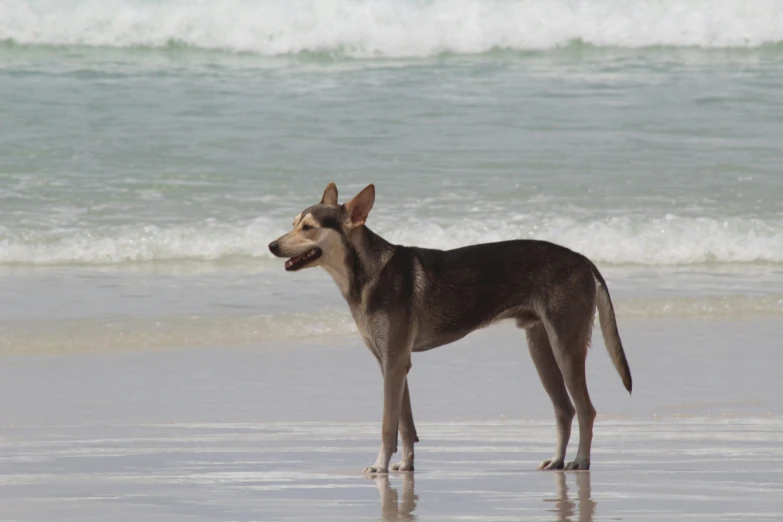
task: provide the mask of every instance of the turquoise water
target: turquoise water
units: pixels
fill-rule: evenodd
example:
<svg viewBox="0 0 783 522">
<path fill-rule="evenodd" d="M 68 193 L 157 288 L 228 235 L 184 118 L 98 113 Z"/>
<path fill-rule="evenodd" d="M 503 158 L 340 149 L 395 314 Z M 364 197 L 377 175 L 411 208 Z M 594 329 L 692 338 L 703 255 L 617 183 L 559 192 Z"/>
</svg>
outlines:
<svg viewBox="0 0 783 522">
<path fill-rule="evenodd" d="M 0 5 L 0 338 L 4 351 L 123 344 L 172 345 L 350 333 L 352 327 L 335 288 L 323 272 L 287 274 L 265 248 L 301 209 L 316 201 L 327 182 L 336 181 L 344 198 L 375 182 L 378 196 L 369 224 L 392 241 L 445 248 L 506 238 L 535 237 L 562 243 L 591 256 L 608 276 L 622 314 L 633 315 L 783 314 L 783 8 L 776 2 L 514 2 L 197 2 L 116 1 L 105 3 L 7 0 Z"/>
</svg>

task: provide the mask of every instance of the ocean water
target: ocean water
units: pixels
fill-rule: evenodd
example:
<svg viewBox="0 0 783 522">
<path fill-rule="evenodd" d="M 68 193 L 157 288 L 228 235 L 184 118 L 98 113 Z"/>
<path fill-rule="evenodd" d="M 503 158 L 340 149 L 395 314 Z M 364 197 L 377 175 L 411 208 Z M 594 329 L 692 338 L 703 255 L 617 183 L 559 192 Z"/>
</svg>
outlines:
<svg viewBox="0 0 783 522">
<path fill-rule="evenodd" d="M 783 315 L 783 4 L 775 1 L 467 0 L 254 1 L 62 0 L 1 0 L 0 5 L 0 353 L 56 353 L 86 349 L 226 345 L 353 334 L 354 328 L 333 282 L 319 269 L 289 275 L 266 248 L 304 207 L 317 202 L 326 183 L 335 181 L 346 199 L 370 182 L 376 184 L 378 200 L 367 224 L 393 242 L 443 248 L 511 238 L 539 238 L 561 243 L 591 257 L 606 276 L 621 318 Z"/>
</svg>

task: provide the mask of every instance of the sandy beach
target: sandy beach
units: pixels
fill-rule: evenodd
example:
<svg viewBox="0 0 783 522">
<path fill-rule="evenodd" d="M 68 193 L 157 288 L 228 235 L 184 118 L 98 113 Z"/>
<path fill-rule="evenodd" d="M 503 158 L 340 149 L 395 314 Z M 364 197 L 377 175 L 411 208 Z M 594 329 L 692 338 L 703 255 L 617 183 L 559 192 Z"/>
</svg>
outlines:
<svg viewBox="0 0 783 522">
<path fill-rule="evenodd" d="M 624 392 L 597 333 L 589 359 L 588 376 L 598 413 L 591 472 L 537 472 L 534 466 L 554 448 L 554 427 L 548 402 L 535 375 L 519 331 L 504 325 L 478 333 L 454 345 L 416 356 L 410 380 L 421 443 L 417 445 L 416 473 L 365 478 L 360 471 L 374 456 L 379 441 L 380 378 L 371 356 L 352 338 L 227 348 L 90 352 L 66 355 L 5 356 L 0 367 L 1 412 L 0 520 L 223 520 L 227 521 L 358 520 L 462 520 L 485 521 L 538 520 L 780 520 L 783 515 L 783 425 L 778 371 L 772 362 L 782 341 L 776 316 L 726 320 L 650 320 L 621 322 L 636 385 L 633 397 Z M 741 342 L 753 331 L 752 345 Z"/>
</svg>

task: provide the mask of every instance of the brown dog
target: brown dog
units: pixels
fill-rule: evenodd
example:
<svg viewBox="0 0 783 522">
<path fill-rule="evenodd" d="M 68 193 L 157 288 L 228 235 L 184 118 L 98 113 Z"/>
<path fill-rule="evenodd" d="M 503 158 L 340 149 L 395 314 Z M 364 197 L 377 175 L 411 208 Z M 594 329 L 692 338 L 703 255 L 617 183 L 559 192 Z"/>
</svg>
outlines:
<svg viewBox="0 0 783 522">
<path fill-rule="evenodd" d="M 364 224 L 376 198 L 373 184 L 368 186 L 349 202 L 339 205 L 336 185 L 328 184 L 320 203 L 304 210 L 295 218 L 292 231 L 268 245 L 272 254 L 289 258 L 284 265 L 289 272 L 320 265 L 332 276 L 348 304 L 362 338 L 379 362 L 384 380 L 384 401 L 381 448 L 374 465 L 364 471 L 376 473 L 388 473 L 390 458 L 397 450 L 397 431 L 402 439 L 402 461 L 391 468 L 402 471 L 414 470 L 414 444 L 418 439 L 413 419 L 407 379 L 412 353 L 429 350 L 456 341 L 473 331 L 504 319 L 515 319 L 519 327 L 526 329 L 529 349 L 543 385 L 554 406 L 557 429 L 557 444 L 553 458 L 543 461 L 538 469 L 589 470 L 593 425 L 596 414 L 586 386 L 585 363 L 597 306 L 606 347 L 627 391 L 632 391 L 632 378 L 618 332 L 611 299 L 604 280 L 595 265 L 584 256 L 559 245 L 537 240 L 517 240 L 469 246 L 446 251 L 393 245 L 373 232 Z M 565 465 L 565 455 L 575 412 L 579 420 L 580 438 L 576 458 Z"/>
</svg>

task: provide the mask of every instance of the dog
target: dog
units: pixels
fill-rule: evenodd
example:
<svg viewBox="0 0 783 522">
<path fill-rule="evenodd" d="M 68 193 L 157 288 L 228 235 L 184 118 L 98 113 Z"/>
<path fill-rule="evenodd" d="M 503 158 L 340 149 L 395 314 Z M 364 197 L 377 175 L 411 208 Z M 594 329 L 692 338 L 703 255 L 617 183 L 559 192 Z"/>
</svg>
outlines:
<svg viewBox="0 0 783 522">
<path fill-rule="evenodd" d="M 401 441 L 401 461 L 391 466 L 391 470 L 410 471 L 414 470 L 414 443 L 419 441 L 413 419 L 407 375 L 411 368 L 411 353 L 425 351 L 457 341 L 473 331 L 510 318 L 526 332 L 529 350 L 544 388 L 553 403 L 558 437 L 553 457 L 542 462 L 538 469 L 589 470 L 595 411 L 586 386 L 585 363 L 597 307 L 605 345 L 627 391 L 633 390 L 631 374 L 618 331 L 613 306 L 604 278 L 590 259 L 563 246 L 540 240 L 513 240 L 442 250 L 394 245 L 370 230 L 365 224 L 375 200 L 375 185 L 369 185 L 348 202 L 339 205 L 337 185 L 330 183 L 326 188 L 319 203 L 303 210 L 294 220 L 292 230 L 269 244 L 270 252 L 285 259 L 285 269 L 290 272 L 320 266 L 330 274 L 347 302 L 360 336 L 378 361 L 383 377 L 383 409 L 381 447 L 374 464 L 364 470 L 368 473 L 388 473 L 391 456 L 398 451 L 398 430 Z M 578 419 L 580 436 L 575 460 L 564 462 L 574 414 Z"/>
</svg>

